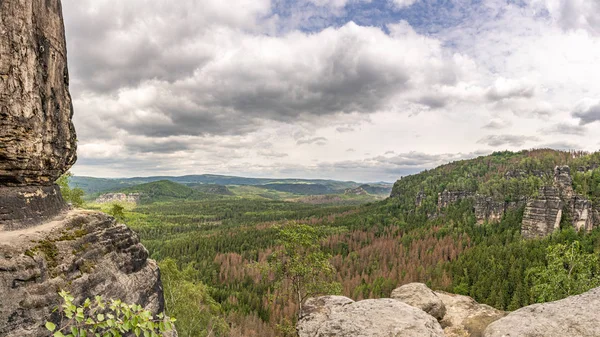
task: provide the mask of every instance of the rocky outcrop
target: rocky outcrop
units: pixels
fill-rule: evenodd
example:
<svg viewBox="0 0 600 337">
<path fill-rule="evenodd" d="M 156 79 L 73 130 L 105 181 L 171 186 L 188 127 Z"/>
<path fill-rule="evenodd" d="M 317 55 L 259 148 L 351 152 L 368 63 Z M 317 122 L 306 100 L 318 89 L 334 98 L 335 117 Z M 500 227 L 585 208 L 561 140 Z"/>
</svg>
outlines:
<svg viewBox="0 0 600 337">
<path fill-rule="evenodd" d="M 478 225 L 480 225 L 486 222 L 491 223 L 500 221 L 506 212 L 517 209 L 526 203 L 525 199 L 514 201 L 499 201 L 495 200 L 491 197 L 481 195 L 477 194 L 474 199 L 474 210 Z"/>
<path fill-rule="evenodd" d="M 132 193 L 128 194 L 122 193 L 108 193 L 100 196 L 94 201 L 97 203 L 107 203 L 116 202 L 139 203 L 141 197 L 141 193 Z"/>
<path fill-rule="evenodd" d="M 482 336 L 484 331 L 489 324 L 505 316 L 506 313 L 484 304 L 480 304 L 470 297 L 466 296 L 453 294 L 440 291 L 436 291 L 435 294 L 444 304 L 446 308 L 446 314 L 440 322 L 447 337 L 463 337 L 465 336 L 478 337 Z"/>
<path fill-rule="evenodd" d="M 102 213 L 83 211 L 72 211 L 60 218 L 37 227 L 0 233 L 0 293 L 3 297 L 0 306 L 0 336 L 44 336 L 43 324 L 47 319 L 58 323 L 58 316 L 52 312 L 60 301 L 56 291 L 62 289 L 70 291 L 78 301 L 101 294 L 106 298 L 118 298 L 130 303 L 137 303 L 154 313 L 163 312 L 164 306 L 159 270 L 155 262 L 149 259 L 147 250 L 140 243 L 137 235 L 124 225 L 116 223 L 114 219 Z"/>
<path fill-rule="evenodd" d="M 420 207 L 425 199 L 426 199 L 426 195 L 424 191 L 422 189 L 417 195 L 415 201 L 415 205 L 416 207 Z"/>
<path fill-rule="evenodd" d="M 14 188 L 0 188 L 0 232 L 4 230 L 13 230 L 35 225 L 43 221 L 46 221 L 66 208 L 58 186 L 54 185 L 50 186 L 29 186 Z"/>
<path fill-rule="evenodd" d="M 361 187 L 355 187 L 357 188 L 347 189 L 344 192 L 344 194 L 349 195 L 366 195 L 369 193 L 366 191 Z"/>
<path fill-rule="evenodd" d="M 484 337 L 536 337 L 540 336 L 549 337 L 595 337 L 600 336 L 600 325 L 597 324 L 599 316 L 597 309 L 600 305 L 600 287 L 583 294 L 554 302 L 531 305 L 517 310 L 489 325 L 485 331 Z"/>
<path fill-rule="evenodd" d="M 451 191 L 445 190 L 438 194 L 438 210 L 439 210 L 459 201 L 468 198 L 473 197 L 476 193 L 465 191 Z"/>
<path fill-rule="evenodd" d="M 0 79 L 0 226 L 6 228 L 33 225 L 58 214 L 66 208 L 54 183 L 57 178 L 69 169 L 76 159 L 76 134 L 71 120 L 73 111 L 68 89 L 69 77 L 67 68 L 66 47 L 60 0 L 25 0 L 21 1 L 0 1 Z"/>
<path fill-rule="evenodd" d="M 522 235 L 526 238 L 544 237 L 550 234 L 555 230 L 559 228 L 562 217 L 562 213 L 564 204 L 560 197 L 560 193 L 558 188 L 554 186 L 547 186 L 540 189 L 538 197 L 528 201 L 524 212 L 521 229 Z"/>
<path fill-rule="evenodd" d="M 340 296 L 327 296 L 309 299 L 304 306 L 297 328 L 300 337 L 314 337 L 397 336 L 412 336 L 481 337 L 489 324 L 505 316 L 505 312 L 497 310 L 487 305 L 477 303 L 470 297 L 451 294 L 439 291 L 434 292 L 425 285 L 418 283 L 411 283 L 396 289 L 392 292 L 391 299 L 384 299 L 366 300 L 355 302 L 348 298 Z"/>
<path fill-rule="evenodd" d="M 600 225 L 600 217 L 598 217 L 598 211 L 594 209 L 591 201 L 578 194 L 573 190 L 569 166 L 556 166 L 554 176 L 554 182 L 552 186 L 545 186 L 540 189 L 537 197 L 528 201 L 524 214 L 521 230 L 524 237 L 529 238 L 543 237 L 548 235 L 559 228 L 564 216 L 571 217 L 572 225 L 575 229 L 589 231 Z M 567 211 L 569 214 L 562 214 Z"/>
<path fill-rule="evenodd" d="M 65 39 L 61 4 L 60 0 L 24 0 L 20 1 L 0 1 L 0 82 L 0 186 L 50 185 L 76 161 L 76 135 L 71 119 L 73 112 L 70 94 L 68 90 L 69 80 Z"/>
<path fill-rule="evenodd" d="M 444 333 L 436 319 L 419 309 L 394 299 L 363 300 L 356 302 L 346 297 L 338 296 L 326 296 L 307 300 L 303 309 L 302 315 L 297 325 L 298 337 L 379 337 L 400 336 L 423 337 L 443 337 Z"/>
<path fill-rule="evenodd" d="M 438 320 L 438 321 L 442 319 L 446 313 L 446 307 L 440 298 L 430 289 L 425 284 L 419 283 L 411 283 L 402 286 L 394 290 L 391 294 L 391 298 L 398 300 L 422 310 L 429 314 Z"/>
</svg>

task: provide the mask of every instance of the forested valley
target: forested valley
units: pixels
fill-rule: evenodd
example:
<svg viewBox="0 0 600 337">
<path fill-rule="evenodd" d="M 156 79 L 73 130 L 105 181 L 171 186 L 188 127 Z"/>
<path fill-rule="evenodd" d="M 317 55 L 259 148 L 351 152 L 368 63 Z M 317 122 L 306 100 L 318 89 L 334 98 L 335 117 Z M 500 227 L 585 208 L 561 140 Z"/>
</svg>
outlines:
<svg viewBox="0 0 600 337">
<path fill-rule="evenodd" d="M 565 221 L 560 230 L 545 238 L 523 239 L 521 232 L 524 205 L 508 210 L 499 221 L 477 223 L 472 199 L 463 199 L 441 208 L 438 204 L 439 193 L 450 191 L 477 193 L 505 202 L 535 197 L 540 187 L 551 184 L 556 165 L 569 165 L 575 191 L 588 198 L 596 208 L 600 199 L 600 153 L 568 152 L 549 150 L 533 150 L 518 152 L 498 152 L 491 155 L 452 163 L 397 180 L 389 198 L 382 200 L 362 200 L 363 204 L 295 201 L 244 195 L 215 195 L 187 192 L 180 195 L 173 191 L 179 184 L 161 182 L 152 193 L 157 197 L 168 186 L 170 197 L 149 199 L 137 204 L 104 204 L 86 203 L 85 207 L 103 209 L 133 228 L 161 268 L 168 314 L 176 317 L 179 336 L 292 336 L 299 304 L 285 289 L 291 285 L 274 283 L 275 275 L 264 267 L 283 246 L 282 235 L 287 229 L 305 225 L 317 234 L 318 249 L 334 268 L 331 281 L 339 286 L 330 289 L 356 300 L 385 297 L 397 286 L 412 282 L 423 282 L 432 288 L 471 296 L 476 300 L 502 310 L 513 310 L 532 303 L 557 299 L 600 285 L 600 268 L 597 257 L 600 247 L 600 228 L 589 232 L 577 231 Z M 588 262 L 575 272 L 580 272 L 568 292 L 539 287 L 563 276 L 553 266 L 568 249 L 577 253 L 577 257 Z"/>
</svg>

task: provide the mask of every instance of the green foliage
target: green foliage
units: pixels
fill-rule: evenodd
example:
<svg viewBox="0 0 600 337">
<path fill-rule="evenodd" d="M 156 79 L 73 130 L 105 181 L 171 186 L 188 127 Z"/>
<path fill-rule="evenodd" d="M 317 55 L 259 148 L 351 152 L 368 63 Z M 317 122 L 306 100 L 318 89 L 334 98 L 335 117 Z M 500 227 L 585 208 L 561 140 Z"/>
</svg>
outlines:
<svg viewBox="0 0 600 337">
<path fill-rule="evenodd" d="M 125 209 L 124 206 L 121 205 L 117 203 L 113 203 L 108 213 L 118 220 L 122 222 L 125 217 L 124 210 Z"/>
<path fill-rule="evenodd" d="M 173 331 L 174 318 L 165 318 L 162 313 L 154 317 L 151 312 L 143 309 L 140 305 L 123 303 L 119 300 L 112 300 L 108 303 L 100 296 L 96 296 L 94 300 L 86 299 L 81 306 L 77 306 L 73 303 L 74 297 L 64 290 L 59 293 L 64 302 L 59 308 L 61 320 L 57 326 L 54 322 L 46 322 L 45 327 L 55 337 L 84 337 L 88 336 L 117 337 L 132 334 L 136 336 L 153 337 L 163 336 L 164 332 Z"/>
<path fill-rule="evenodd" d="M 323 235 L 317 228 L 301 224 L 291 223 L 280 229 L 278 242 L 282 247 L 270 255 L 268 259 L 268 270 L 273 274 L 276 287 L 285 289 L 291 300 L 298 304 L 300 314 L 304 302 L 307 298 L 325 294 L 339 294 L 341 290 L 341 284 L 331 281 L 335 273 L 335 269 L 329 261 L 330 256 L 322 251 L 319 242 Z"/>
<path fill-rule="evenodd" d="M 572 295 L 579 294 L 596 287 L 600 286 L 600 272 L 599 257 L 597 253 L 586 253 L 583 249 L 579 241 L 575 241 L 570 244 L 560 244 L 549 246 L 546 253 L 547 265 L 542 267 L 529 268 L 527 272 L 532 280 L 533 286 L 531 290 L 536 301 L 541 302 L 558 300 Z"/>
<path fill-rule="evenodd" d="M 72 188 L 69 186 L 69 182 L 72 176 L 71 172 L 67 172 L 60 177 L 56 182 L 56 183 L 60 188 L 63 199 L 68 202 L 77 207 L 81 207 L 84 202 L 83 200 L 84 192 L 81 188 Z"/>
<path fill-rule="evenodd" d="M 182 271 L 178 269 L 175 261 L 171 259 L 166 259 L 159 264 L 161 271 L 161 277 L 163 284 L 167 314 L 178 318 L 176 325 L 179 337 L 227 336 L 228 330 L 228 325 L 222 317 L 223 311 L 219 303 L 212 298 L 209 293 L 209 288 L 205 285 L 197 281 L 197 271 L 189 265 Z"/>
</svg>

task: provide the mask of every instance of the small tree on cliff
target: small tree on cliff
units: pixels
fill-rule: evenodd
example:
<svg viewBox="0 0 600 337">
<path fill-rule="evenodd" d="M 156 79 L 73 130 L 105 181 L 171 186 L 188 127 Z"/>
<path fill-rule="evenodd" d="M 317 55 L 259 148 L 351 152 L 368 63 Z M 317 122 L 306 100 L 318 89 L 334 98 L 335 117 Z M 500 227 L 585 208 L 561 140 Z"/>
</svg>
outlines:
<svg viewBox="0 0 600 337">
<path fill-rule="evenodd" d="M 335 269 L 329 261 L 330 256 L 322 251 L 320 245 L 321 234 L 313 227 L 306 225 L 291 223 L 280 229 L 278 242 L 282 247 L 268 257 L 268 270 L 275 276 L 275 287 L 286 295 L 298 305 L 298 316 L 301 312 L 303 304 L 307 298 L 326 294 L 339 294 L 341 290 L 341 284 L 332 281 L 335 274 Z"/>
<path fill-rule="evenodd" d="M 70 180 L 72 176 L 71 172 L 67 172 L 60 177 L 55 183 L 60 187 L 61 194 L 64 200 L 68 202 L 77 207 L 81 207 L 84 203 L 83 199 L 84 191 L 79 188 L 74 188 L 72 189 L 69 185 Z"/>
</svg>

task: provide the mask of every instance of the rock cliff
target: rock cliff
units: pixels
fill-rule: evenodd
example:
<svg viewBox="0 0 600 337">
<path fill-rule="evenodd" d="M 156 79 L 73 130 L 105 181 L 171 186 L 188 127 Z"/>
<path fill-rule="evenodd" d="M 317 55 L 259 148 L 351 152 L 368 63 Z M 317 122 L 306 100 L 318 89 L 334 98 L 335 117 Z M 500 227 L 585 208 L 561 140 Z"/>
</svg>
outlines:
<svg viewBox="0 0 600 337">
<path fill-rule="evenodd" d="M 68 90 L 69 78 L 61 4 L 60 0 L 25 0 L 21 1 L 0 1 L 0 87 L 0 206 L 0 221 L 15 227 L 32 225 L 56 215 L 64 209 L 64 204 L 54 184 L 55 180 L 72 166 L 76 159 L 76 134 L 71 120 L 73 112 L 70 94 Z"/>
<path fill-rule="evenodd" d="M 159 270 L 134 232 L 105 214 L 78 210 L 68 210 L 54 181 L 76 161 L 76 137 L 71 119 L 73 112 L 68 87 L 68 76 L 61 0 L 32 0 L 0 1 L 0 295 L 0 336 L 47 336 L 43 325 L 47 319 L 58 323 L 59 317 L 54 310 L 59 302 L 58 290 L 69 290 L 78 302 L 95 295 L 101 295 L 108 299 L 118 298 L 131 303 L 138 303 L 155 314 L 163 311 L 164 303 Z"/>
<path fill-rule="evenodd" d="M 545 237 L 560 227 L 561 222 L 565 216 L 570 217 L 572 226 L 578 230 L 590 231 L 594 228 L 600 225 L 600 217 L 598 217 L 598 211 L 594 209 L 591 201 L 582 196 L 577 194 L 573 189 L 569 166 L 556 166 L 554 174 L 554 185 L 542 187 L 539 191 L 538 196 L 528 201 L 524 213 L 522 225 L 522 235 L 526 238 Z"/>
<path fill-rule="evenodd" d="M 139 203 L 141 197 L 141 193 L 132 193 L 128 194 L 122 193 L 108 193 L 100 196 L 94 201 L 97 203 L 103 203 L 120 202 Z"/>
<path fill-rule="evenodd" d="M 51 320 L 58 324 L 58 316 L 52 313 L 59 303 L 57 291 L 62 289 L 70 291 L 78 302 L 95 295 L 102 295 L 106 298 L 118 298 L 131 303 L 137 303 L 155 313 L 162 312 L 164 308 L 163 294 L 161 286 L 159 270 L 156 263 L 148 258 L 148 252 L 141 244 L 137 235 L 124 225 L 116 223 L 114 219 L 102 213 L 74 210 L 40 226 L 14 231 L 0 232 L 0 292 L 3 298 L 0 304 L 0 336 L 44 336 L 44 321 Z"/>
<path fill-rule="evenodd" d="M 569 166 L 557 166 L 554 171 L 553 184 L 540 188 L 536 197 L 528 198 L 522 195 L 518 201 L 501 201 L 493 199 L 492 197 L 465 191 L 444 191 L 438 195 L 438 212 L 452 204 L 464 199 L 473 199 L 473 209 L 478 224 L 499 222 L 507 211 L 517 209 L 525 204 L 525 209 L 521 228 L 524 238 L 545 237 L 560 227 L 561 222 L 567 215 L 571 220 L 572 226 L 578 230 L 590 231 L 600 225 L 600 211 L 594 208 L 592 202 L 574 191 Z M 509 178 L 527 175 L 521 171 L 510 171 L 505 175 Z M 417 207 L 425 196 L 419 192 L 416 202 Z"/>
<path fill-rule="evenodd" d="M 66 47 L 62 15 L 61 0 L 0 1 L 0 83 L 0 185 L 7 186 L 40 185 L 50 185 L 76 161 L 76 135 L 71 119 L 73 112 L 70 94 L 68 90 L 69 78 Z"/>
<path fill-rule="evenodd" d="M 470 297 L 429 290 L 424 284 L 409 284 L 394 290 L 395 299 L 384 299 L 366 300 L 355 302 L 345 297 L 337 296 L 326 296 L 308 300 L 297 326 L 300 337 L 410 336 L 483 337 L 585 337 L 600 336 L 600 325 L 595 323 L 599 317 L 596 309 L 600 304 L 600 288 L 558 301 L 527 306 L 508 314 L 483 304 L 479 304 Z M 443 307 L 445 311 L 442 318 L 438 319 Z"/>
<path fill-rule="evenodd" d="M 340 296 L 326 296 L 308 300 L 301 315 L 297 328 L 300 337 L 344 337 L 367 336 L 371 337 L 406 336 L 416 337 L 421 336 L 434 337 L 438 336 L 453 337 L 463 337 L 467 336 L 480 337 L 489 324 L 505 316 L 507 314 L 489 306 L 477 303 L 471 297 L 431 291 L 425 284 L 411 283 L 396 289 L 392 292 L 392 299 L 382 299 L 366 300 L 355 302 L 348 298 Z"/>
</svg>

